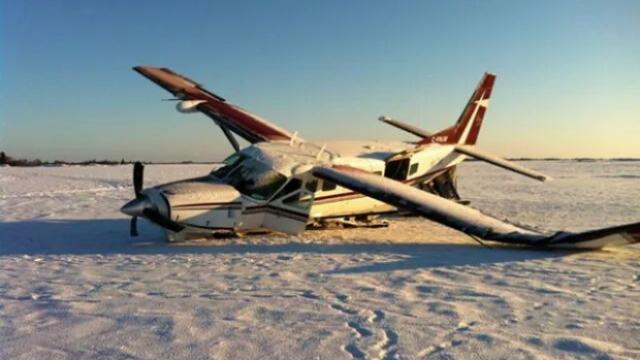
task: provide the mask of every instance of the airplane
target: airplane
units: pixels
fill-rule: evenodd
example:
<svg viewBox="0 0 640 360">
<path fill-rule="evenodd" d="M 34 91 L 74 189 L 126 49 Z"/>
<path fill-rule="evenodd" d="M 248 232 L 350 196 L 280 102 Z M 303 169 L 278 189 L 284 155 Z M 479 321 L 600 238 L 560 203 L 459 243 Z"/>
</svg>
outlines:
<svg viewBox="0 0 640 360">
<path fill-rule="evenodd" d="M 547 233 L 499 220 L 470 207 L 460 199 L 456 189 L 456 167 L 465 159 L 470 157 L 540 181 L 549 180 L 547 176 L 481 150 L 475 146 L 490 99 L 496 76 L 487 72 L 483 75 L 458 119 L 452 126 L 434 133 L 388 117 L 380 117 L 381 121 L 419 137 L 416 142 L 338 142 L 318 144 L 309 141 L 233 104 L 194 81 L 167 68 L 136 65 L 134 70 L 172 94 L 180 113 L 204 113 L 219 126 L 235 151 L 208 175 L 143 189 L 144 166 L 139 162 L 133 165 L 133 179 L 135 198 L 122 207 L 121 211 L 131 217 L 130 234 L 137 237 L 137 218 L 142 217 L 166 230 L 168 241 L 181 241 L 191 236 L 204 236 L 221 231 L 241 234 L 262 231 L 271 231 L 297 234 L 310 227 L 322 227 L 338 224 L 349 226 L 384 226 L 385 222 L 376 221 L 376 215 L 401 210 L 411 212 L 465 233 L 479 242 L 483 240 L 535 247 L 596 249 L 640 242 L 640 223 L 636 223 L 577 233 L 559 231 Z M 249 142 L 249 146 L 241 149 L 235 135 Z"/>
</svg>

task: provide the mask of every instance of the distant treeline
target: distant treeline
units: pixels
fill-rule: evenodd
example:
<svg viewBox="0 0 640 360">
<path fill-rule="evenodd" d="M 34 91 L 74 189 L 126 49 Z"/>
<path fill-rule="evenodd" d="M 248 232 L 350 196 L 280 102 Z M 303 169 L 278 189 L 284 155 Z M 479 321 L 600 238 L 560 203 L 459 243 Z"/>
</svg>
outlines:
<svg viewBox="0 0 640 360">
<path fill-rule="evenodd" d="M 5 152 L 0 152 L 0 166 L 6 165 L 10 166 L 21 167 L 46 166 L 77 165 L 120 165 L 131 164 L 139 160 L 126 160 L 123 158 L 120 160 L 110 160 L 106 159 L 100 160 L 94 159 L 74 162 L 61 160 L 47 161 L 43 161 L 39 159 L 26 159 L 16 158 L 6 155 Z M 162 162 L 140 161 L 145 164 L 214 164 L 217 162 L 196 162 L 192 161 L 170 162 Z"/>
<path fill-rule="evenodd" d="M 6 165 L 11 166 L 20 166 L 24 167 L 35 166 L 51 166 L 74 165 L 120 165 L 131 164 L 140 160 L 127 160 L 123 158 L 119 161 L 106 159 L 100 160 L 96 159 L 74 162 L 58 160 L 52 161 L 43 161 L 39 159 L 19 159 L 6 155 L 5 152 L 0 152 L 0 166 Z M 569 161 L 584 162 L 607 161 L 640 161 L 640 158 L 559 158 L 554 157 L 550 158 L 508 158 L 508 160 L 515 161 Z M 197 162 L 191 161 L 169 162 L 140 161 L 145 164 L 215 164 L 219 162 Z M 467 161 L 478 161 L 470 157 Z"/>
</svg>

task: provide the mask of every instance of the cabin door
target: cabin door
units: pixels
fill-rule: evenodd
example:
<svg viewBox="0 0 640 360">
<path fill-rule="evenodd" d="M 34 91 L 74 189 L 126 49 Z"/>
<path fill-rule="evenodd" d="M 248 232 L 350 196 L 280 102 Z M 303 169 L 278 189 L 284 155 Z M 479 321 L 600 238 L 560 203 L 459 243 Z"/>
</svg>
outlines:
<svg viewBox="0 0 640 360">
<path fill-rule="evenodd" d="M 267 205 L 267 211 L 264 217 L 264 227 L 272 230 L 292 234 L 296 234 L 305 230 L 309 217 L 315 194 L 307 189 L 302 187 L 302 180 L 293 177 L 276 196 Z"/>
</svg>

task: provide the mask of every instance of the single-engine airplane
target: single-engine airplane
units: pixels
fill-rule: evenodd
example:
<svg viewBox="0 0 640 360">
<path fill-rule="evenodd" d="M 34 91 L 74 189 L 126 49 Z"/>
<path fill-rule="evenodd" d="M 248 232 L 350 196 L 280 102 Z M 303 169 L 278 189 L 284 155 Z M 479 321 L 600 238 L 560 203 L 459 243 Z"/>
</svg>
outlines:
<svg viewBox="0 0 640 360">
<path fill-rule="evenodd" d="M 456 191 L 456 167 L 468 156 L 544 182 L 547 176 L 478 149 L 475 145 L 489 102 L 496 76 L 485 72 L 454 125 L 433 134 L 403 122 L 386 117 L 380 120 L 419 137 L 418 142 L 342 142 L 318 144 L 305 140 L 231 103 L 192 80 L 165 68 L 137 66 L 133 69 L 171 93 L 177 102 L 176 109 L 183 113 L 204 113 L 218 125 L 236 151 L 219 167 L 206 176 L 179 181 L 143 189 L 143 167 L 139 162 L 134 165 L 133 176 L 135 199 L 123 206 L 121 211 L 132 216 L 130 233 L 137 236 L 137 217 L 141 216 L 166 230 L 169 241 L 181 240 L 188 236 L 223 231 L 242 233 L 267 230 L 293 234 L 301 232 L 310 226 L 325 226 L 335 223 L 351 226 L 384 226 L 375 215 L 400 210 L 409 211 L 463 232 L 476 239 L 537 247 L 596 248 L 640 242 L 640 223 L 636 223 L 578 233 L 562 232 L 545 233 L 499 220 L 465 205 Z M 241 150 L 236 135 L 248 141 L 250 145 Z"/>
</svg>

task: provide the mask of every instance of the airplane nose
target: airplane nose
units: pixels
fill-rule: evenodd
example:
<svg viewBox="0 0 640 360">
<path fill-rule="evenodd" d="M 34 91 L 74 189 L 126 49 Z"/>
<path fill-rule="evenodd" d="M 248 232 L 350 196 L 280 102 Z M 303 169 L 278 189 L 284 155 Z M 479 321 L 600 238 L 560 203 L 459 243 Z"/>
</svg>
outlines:
<svg viewBox="0 0 640 360">
<path fill-rule="evenodd" d="M 121 212 L 130 216 L 142 216 L 145 209 L 151 209 L 154 207 L 150 200 L 147 197 L 143 196 L 132 200 L 126 204 L 121 208 Z"/>
</svg>

